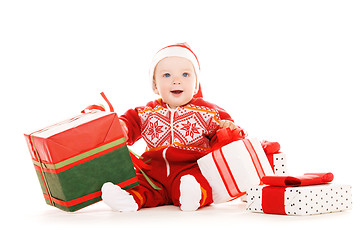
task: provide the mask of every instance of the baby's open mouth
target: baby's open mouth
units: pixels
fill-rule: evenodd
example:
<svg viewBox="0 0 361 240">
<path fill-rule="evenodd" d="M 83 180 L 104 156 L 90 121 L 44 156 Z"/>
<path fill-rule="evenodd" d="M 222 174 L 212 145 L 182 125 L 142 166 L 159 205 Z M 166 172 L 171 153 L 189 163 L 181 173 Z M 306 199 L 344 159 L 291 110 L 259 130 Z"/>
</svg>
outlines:
<svg viewBox="0 0 361 240">
<path fill-rule="evenodd" d="M 172 91 L 171 92 L 171 93 L 176 94 L 180 94 L 184 91 L 182 90 L 174 90 Z"/>
</svg>

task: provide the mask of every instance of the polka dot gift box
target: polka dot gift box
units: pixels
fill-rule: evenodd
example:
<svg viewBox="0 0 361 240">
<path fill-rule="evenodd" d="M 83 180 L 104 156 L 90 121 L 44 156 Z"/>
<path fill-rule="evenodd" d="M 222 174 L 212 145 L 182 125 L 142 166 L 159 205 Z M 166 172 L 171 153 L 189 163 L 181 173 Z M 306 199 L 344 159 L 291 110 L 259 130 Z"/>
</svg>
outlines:
<svg viewBox="0 0 361 240">
<path fill-rule="evenodd" d="M 307 174 L 298 178 L 292 177 L 266 177 L 262 179 L 266 185 L 252 187 L 247 190 L 247 211 L 273 214 L 292 215 L 312 215 L 317 214 L 337 212 L 352 209 L 352 187 L 349 185 L 342 185 L 330 184 L 333 178 L 332 173 L 327 173 L 323 174 Z"/>
<path fill-rule="evenodd" d="M 276 176 L 284 176 L 288 175 L 287 163 L 287 159 L 285 154 L 283 153 L 276 153 L 274 154 L 273 154 L 269 160 L 269 161 Z"/>
</svg>

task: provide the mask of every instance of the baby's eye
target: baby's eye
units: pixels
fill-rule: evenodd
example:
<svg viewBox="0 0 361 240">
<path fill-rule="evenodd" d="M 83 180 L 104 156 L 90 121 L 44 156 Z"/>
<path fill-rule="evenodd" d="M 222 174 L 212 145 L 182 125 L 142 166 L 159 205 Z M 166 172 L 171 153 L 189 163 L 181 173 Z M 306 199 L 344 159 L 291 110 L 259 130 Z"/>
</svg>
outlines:
<svg viewBox="0 0 361 240">
<path fill-rule="evenodd" d="M 185 72 L 184 74 L 183 72 L 183 77 L 188 77 L 189 75 L 189 74 Z"/>
<path fill-rule="evenodd" d="M 169 77 L 172 76 L 168 73 L 166 73 L 162 76 L 165 77 Z"/>
</svg>

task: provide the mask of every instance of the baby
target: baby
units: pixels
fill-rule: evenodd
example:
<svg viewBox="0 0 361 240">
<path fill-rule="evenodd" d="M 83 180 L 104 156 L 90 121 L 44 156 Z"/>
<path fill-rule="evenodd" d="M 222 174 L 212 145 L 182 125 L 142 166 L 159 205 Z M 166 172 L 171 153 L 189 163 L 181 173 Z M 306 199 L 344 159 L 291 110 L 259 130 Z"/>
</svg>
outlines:
<svg viewBox="0 0 361 240">
<path fill-rule="evenodd" d="M 152 207 L 173 204 L 180 207 L 182 211 L 194 211 L 201 207 L 212 203 L 212 190 L 207 180 L 203 177 L 197 164 L 197 160 L 208 153 L 216 137 L 217 130 L 228 127 L 233 130 L 237 128 L 229 114 L 221 108 L 203 100 L 199 82 L 199 75 L 200 67 L 197 57 L 186 43 L 167 46 L 157 52 L 152 62 L 150 70 L 150 77 L 154 93 L 160 95 L 160 99 L 150 102 L 145 106 L 128 110 L 124 115 L 120 116 L 120 121 L 127 131 L 127 144 L 131 145 L 142 137 L 147 144 L 147 150 L 142 156 L 144 161 L 148 162 L 150 169 L 144 171 L 149 178 L 158 188 L 156 189 L 151 186 L 144 175 L 137 172 L 140 184 L 136 187 L 128 190 L 124 190 L 109 182 L 104 184 L 102 188 L 102 200 L 114 210 L 119 211 L 136 211 L 144 207 Z"/>
</svg>

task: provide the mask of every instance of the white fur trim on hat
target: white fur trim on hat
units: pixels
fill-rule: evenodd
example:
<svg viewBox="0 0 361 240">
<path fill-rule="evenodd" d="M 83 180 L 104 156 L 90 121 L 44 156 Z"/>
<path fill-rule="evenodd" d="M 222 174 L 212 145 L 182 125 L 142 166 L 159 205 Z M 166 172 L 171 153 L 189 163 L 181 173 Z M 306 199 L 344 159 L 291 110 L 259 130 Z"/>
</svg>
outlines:
<svg viewBox="0 0 361 240">
<path fill-rule="evenodd" d="M 156 53 L 151 63 L 150 70 L 150 78 L 153 91 L 155 87 L 153 80 L 155 67 L 161 60 L 167 57 L 171 57 L 173 56 L 178 57 L 182 57 L 187 59 L 192 62 L 197 77 L 196 80 L 197 82 L 195 91 L 196 93 L 198 92 L 199 84 L 199 76 L 200 66 L 198 60 L 196 56 L 190 48 L 187 43 L 182 43 L 178 44 L 170 45 L 168 46 L 163 48 Z"/>
</svg>

